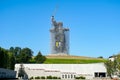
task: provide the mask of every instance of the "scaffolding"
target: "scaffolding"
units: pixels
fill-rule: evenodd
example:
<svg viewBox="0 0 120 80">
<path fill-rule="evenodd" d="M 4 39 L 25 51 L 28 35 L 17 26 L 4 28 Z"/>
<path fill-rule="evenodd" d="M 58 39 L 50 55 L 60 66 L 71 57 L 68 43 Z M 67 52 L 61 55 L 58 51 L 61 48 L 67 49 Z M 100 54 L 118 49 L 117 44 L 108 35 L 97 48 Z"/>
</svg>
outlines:
<svg viewBox="0 0 120 80">
<path fill-rule="evenodd" d="M 57 22 L 54 20 L 54 16 L 53 15 L 51 21 L 52 19 L 52 26 L 50 30 L 51 38 L 50 42 L 51 40 L 51 45 L 50 43 L 51 47 L 50 45 L 51 49 L 51 54 L 57 54 L 55 55 L 60 54 L 68 55 L 69 53 L 69 29 L 68 28 L 64 28 L 63 25 L 63 23 L 61 22 Z"/>
</svg>

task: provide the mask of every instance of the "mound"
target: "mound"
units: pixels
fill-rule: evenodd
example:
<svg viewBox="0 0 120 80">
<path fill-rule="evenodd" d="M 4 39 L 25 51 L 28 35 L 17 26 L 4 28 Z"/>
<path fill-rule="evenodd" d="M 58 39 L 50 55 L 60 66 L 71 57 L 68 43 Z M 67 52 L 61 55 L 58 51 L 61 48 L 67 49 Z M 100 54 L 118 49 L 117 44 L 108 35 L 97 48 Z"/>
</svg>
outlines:
<svg viewBox="0 0 120 80">
<path fill-rule="evenodd" d="M 96 58 L 81 56 L 72 56 L 68 55 L 62 56 L 64 55 L 55 56 L 51 55 L 53 56 L 46 56 L 47 59 L 46 60 L 44 63 L 47 64 L 82 64 L 95 63 L 99 63 L 107 61 L 104 59 Z"/>
</svg>

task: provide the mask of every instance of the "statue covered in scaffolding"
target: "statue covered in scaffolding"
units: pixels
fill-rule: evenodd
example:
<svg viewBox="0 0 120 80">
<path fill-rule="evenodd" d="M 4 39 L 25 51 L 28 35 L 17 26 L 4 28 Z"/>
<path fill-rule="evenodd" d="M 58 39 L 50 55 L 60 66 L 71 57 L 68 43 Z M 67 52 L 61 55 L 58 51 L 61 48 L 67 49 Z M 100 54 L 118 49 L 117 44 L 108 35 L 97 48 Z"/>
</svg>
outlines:
<svg viewBox="0 0 120 80">
<path fill-rule="evenodd" d="M 52 24 L 52 28 L 50 29 L 51 37 L 51 54 L 56 55 L 68 55 L 69 53 L 69 29 L 68 28 L 64 28 L 63 25 L 63 23 L 61 22 L 56 22 L 54 18 L 54 16 L 52 16 L 51 20 Z"/>
</svg>

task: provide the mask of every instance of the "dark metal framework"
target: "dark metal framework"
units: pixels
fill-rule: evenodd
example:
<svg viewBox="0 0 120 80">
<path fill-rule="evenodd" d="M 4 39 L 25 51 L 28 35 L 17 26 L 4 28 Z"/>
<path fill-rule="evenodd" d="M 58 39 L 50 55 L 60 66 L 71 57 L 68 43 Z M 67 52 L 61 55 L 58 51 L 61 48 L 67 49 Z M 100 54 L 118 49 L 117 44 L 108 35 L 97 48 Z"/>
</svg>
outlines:
<svg viewBox="0 0 120 80">
<path fill-rule="evenodd" d="M 67 54 L 68 56 L 69 52 L 69 29 L 68 28 L 64 28 L 63 25 L 63 23 L 61 22 L 56 22 L 54 18 L 54 17 L 53 15 L 51 20 L 52 22 L 52 28 L 50 29 L 51 37 L 51 54 Z"/>
</svg>

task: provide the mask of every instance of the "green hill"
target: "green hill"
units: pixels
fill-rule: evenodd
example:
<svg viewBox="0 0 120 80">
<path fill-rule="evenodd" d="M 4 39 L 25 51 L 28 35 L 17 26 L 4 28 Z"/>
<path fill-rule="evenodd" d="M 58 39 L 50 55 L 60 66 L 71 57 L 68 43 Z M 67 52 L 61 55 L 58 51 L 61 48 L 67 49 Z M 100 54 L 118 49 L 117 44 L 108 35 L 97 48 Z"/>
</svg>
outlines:
<svg viewBox="0 0 120 80">
<path fill-rule="evenodd" d="M 82 64 L 95 63 L 105 62 L 106 60 L 105 59 L 97 58 L 88 57 L 80 56 L 46 56 L 47 59 L 46 60 L 44 63 L 45 64 Z"/>
</svg>

